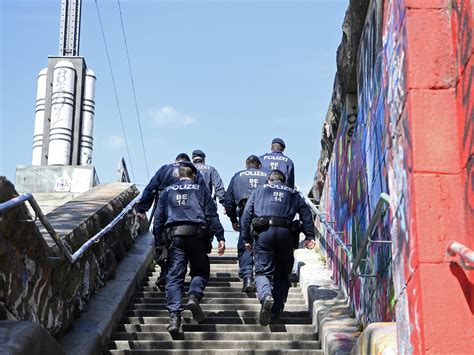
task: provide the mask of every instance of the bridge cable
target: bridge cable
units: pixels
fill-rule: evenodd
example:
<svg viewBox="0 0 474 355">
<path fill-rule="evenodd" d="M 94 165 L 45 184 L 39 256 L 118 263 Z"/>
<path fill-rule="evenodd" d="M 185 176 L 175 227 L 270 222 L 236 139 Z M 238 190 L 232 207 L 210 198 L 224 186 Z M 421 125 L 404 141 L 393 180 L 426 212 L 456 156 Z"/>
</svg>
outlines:
<svg viewBox="0 0 474 355">
<path fill-rule="evenodd" d="M 127 139 L 121 110 L 114 76 L 112 67 L 109 53 L 106 39 L 102 21 L 98 4 L 97 0 L 95 0 L 96 9 L 101 30 L 104 45 L 108 62 L 111 77 L 114 90 L 115 98 L 119 115 L 127 153 L 130 164 L 132 175 L 133 180 L 135 181 L 135 178 L 133 166 Z"/>
<path fill-rule="evenodd" d="M 120 15 L 121 24 L 123 37 L 125 46 L 128 65 L 133 94 L 136 113 L 140 136 L 145 163 L 146 171 L 149 180 L 150 177 L 146 152 L 143 136 L 141 124 L 141 120 L 138 107 L 136 93 L 132 71 L 127 40 L 125 31 L 123 18 L 120 0 L 117 0 L 118 7 Z"/>
</svg>

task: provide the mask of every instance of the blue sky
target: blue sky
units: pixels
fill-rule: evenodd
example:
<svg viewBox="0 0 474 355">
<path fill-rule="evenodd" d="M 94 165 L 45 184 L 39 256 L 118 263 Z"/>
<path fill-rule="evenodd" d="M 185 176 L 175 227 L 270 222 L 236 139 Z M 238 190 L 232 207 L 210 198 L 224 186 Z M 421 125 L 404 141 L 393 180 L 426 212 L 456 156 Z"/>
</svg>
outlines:
<svg viewBox="0 0 474 355">
<path fill-rule="evenodd" d="M 295 161 L 297 185 L 308 188 L 311 184 L 319 154 L 321 127 L 330 98 L 335 69 L 336 50 L 342 36 L 341 27 L 348 0 L 228 1 L 131 1 L 121 0 L 149 165 L 151 175 L 160 166 L 173 160 L 176 154 L 199 148 L 207 153 L 209 163 L 218 169 L 226 185 L 234 172 L 242 168 L 246 155 L 266 153 L 273 137 L 279 136 L 286 140 L 288 155 Z M 47 65 L 47 56 L 58 54 L 60 0 L 1 0 L 1 114 L 0 173 L 14 181 L 16 164 L 30 164 L 33 130 L 37 73 Z M 126 154 L 94 1 L 83 0 L 82 31 L 80 53 L 97 75 L 93 162 L 102 182 L 114 181 L 118 159 Z M 145 185 L 149 179 L 145 170 L 116 0 L 98 0 L 104 25 L 123 114 L 136 183 Z"/>
</svg>

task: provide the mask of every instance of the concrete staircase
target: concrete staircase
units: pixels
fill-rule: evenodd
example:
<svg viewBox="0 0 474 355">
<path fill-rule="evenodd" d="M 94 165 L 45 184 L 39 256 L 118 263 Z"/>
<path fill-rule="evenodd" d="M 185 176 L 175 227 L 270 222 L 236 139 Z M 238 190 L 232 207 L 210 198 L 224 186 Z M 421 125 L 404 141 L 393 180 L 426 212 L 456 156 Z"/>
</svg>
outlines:
<svg viewBox="0 0 474 355">
<path fill-rule="evenodd" d="M 108 354 L 139 354 L 143 353 L 176 354 L 250 354 L 285 354 L 289 353 L 308 354 L 323 354 L 320 343 L 302 294 L 299 288 L 291 288 L 284 312 L 280 324 L 274 324 L 264 327 L 259 324 L 260 304 L 255 294 L 246 294 L 241 291 L 242 282 L 238 277 L 237 253 L 235 249 L 227 249 L 225 256 L 219 257 L 215 254 L 211 254 L 211 277 L 202 300 L 201 305 L 207 317 L 203 322 L 199 323 L 193 320 L 190 312 L 186 310 L 183 314 L 182 327 L 183 332 L 173 337 L 166 331 L 168 320 L 165 293 L 155 286 L 155 281 L 159 273 L 159 268 L 149 273 L 137 288 L 133 297 L 125 312 L 120 324 L 113 333 L 109 342 Z M 189 286 L 189 277 L 187 277 L 185 285 Z M 183 303 L 188 300 L 184 296 Z"/>
</svg>

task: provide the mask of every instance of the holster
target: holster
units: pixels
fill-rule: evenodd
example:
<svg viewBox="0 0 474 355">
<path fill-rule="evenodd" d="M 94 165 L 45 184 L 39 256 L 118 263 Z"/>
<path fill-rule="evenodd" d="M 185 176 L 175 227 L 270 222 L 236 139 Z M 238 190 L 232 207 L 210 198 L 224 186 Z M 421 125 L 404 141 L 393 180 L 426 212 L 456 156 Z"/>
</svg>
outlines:
<svg viewBox="0 0 474 355">
<path fill-rule="evenodd" d="M 270 225 L 269 221 L 269 217 L 257 217 L 255 218 L 254 218 L 251 224 L 251 228 L 252 234 L 256 234 L 257 236 L 268 229 Z"/>
</svg>

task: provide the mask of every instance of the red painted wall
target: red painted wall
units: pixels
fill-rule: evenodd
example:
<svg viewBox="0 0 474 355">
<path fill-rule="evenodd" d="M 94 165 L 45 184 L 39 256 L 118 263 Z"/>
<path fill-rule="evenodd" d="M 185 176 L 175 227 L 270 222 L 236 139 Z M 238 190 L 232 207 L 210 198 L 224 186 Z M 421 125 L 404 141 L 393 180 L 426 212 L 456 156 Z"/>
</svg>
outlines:
<svg viewBox="0 0 474 355">
<path fill-rule="evenodd" d="M 406 307 L 411 308 L 410 327 L 411 352 L 433 354 L 474 353 L 474 273 L 461 268 L 456 259 L 445 256 L 446 243 L 453 239 L 474 249 L 474 171 L 474 135 L 474 91 L 472 87 L 474 79 L 473 52 L 474 48 L 473 27 L 473 0 L 405 0 L 406 12 L 406 104 L 405 108 L 411 145 L 412 171 L 409 176 L 411 216 L 411 243 L 417 252 L 416 262 L 413 266 L 414 270 L 406 284 L 407 302 Z"/>
</svg>

